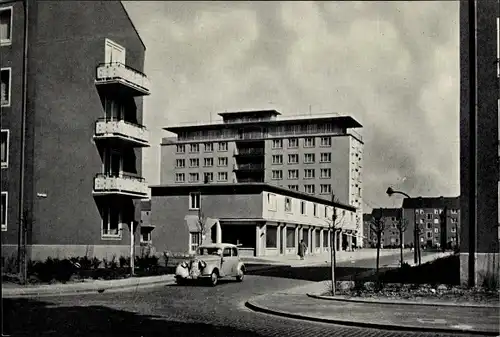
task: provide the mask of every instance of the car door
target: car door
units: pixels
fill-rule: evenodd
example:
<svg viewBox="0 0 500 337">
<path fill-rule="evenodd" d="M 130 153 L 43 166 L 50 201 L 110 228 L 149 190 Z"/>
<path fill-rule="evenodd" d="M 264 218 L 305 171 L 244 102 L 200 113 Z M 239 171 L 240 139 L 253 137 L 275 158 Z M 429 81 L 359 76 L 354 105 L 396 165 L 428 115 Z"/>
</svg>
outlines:
<svg viewBox="0 0 500 337">
<path fill-rule="evenodd" d="M 231 253 L 231 249 L 230 247 L 226 247 L 223 251 L 222 263 L 221 267 L 222 275 L 224 276 L 228 276 L 232 274 L 232 260 L 233 258 Z"/>
</svg>

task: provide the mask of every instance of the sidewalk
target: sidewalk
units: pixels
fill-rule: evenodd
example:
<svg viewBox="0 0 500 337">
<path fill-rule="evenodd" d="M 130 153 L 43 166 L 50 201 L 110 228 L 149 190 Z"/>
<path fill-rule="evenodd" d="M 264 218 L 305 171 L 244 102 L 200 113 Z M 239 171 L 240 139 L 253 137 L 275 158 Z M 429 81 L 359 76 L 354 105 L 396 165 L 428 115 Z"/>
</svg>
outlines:
<svg viewBox="0 0 500 337">
<path fill-rule="evenodd" d="M 271 256 L 251 257 L 244 257 L 243 261 L 248 264 L 257 263 L 267 264 L 290 265 L 293 267 L 304 266 L 313 266 L 330 264 L 331 255 L 329 251 L 325 253 L 306 255 L 304 260 L 300 260 L 298 255 Z M 376 249 L 368 248 L 364 248 L 353 252 L 343 251 L 337 252 L 336 257 L 337 263 L 349 261 L 355 261 L 372 258 L 376 257 Z M 397 249 L 380 250 L 380 256 L 388 256 L 397 255 L 401 252 Z"/>
<path fill-rule="evenodd" d="M 312 282 L 307 285 L 272 294 L 267 294 L 255 297 L 246 302 L 246 306 L 255 311 L 291 318 L 328 323 L 391 330 L 405 330 L 450 333 L 465 332 L 471 334 L 490 335 L 495 336 L 499 335 L 499 307 L 477 305 L 473 308 L 462 305 L 458 305 L 421 302 L 417 304 L 402 301 L 386 302 L 382 303 L 371 301 L 326 300 L 309 297 L 308 293 L 322 293 L 328 285 L 328 281 L 324 282 Z"/>
<path fill-rule="evenodd" d="M 84 282 L 61 284 L 29 285 L 25 286 L 12 284 L 2 284 L 2 298 L 31 297 L 47 295 L 68 294 L 95 292 L 102 292 L 106 290 L 124 290 L 141 287 L 142 288 L 150 286 L 168 285 L 174 283 L 174 275 L 165 275 L 145 277 L 134 277 L 116 280 L 85 280 Z"/>
</svg>

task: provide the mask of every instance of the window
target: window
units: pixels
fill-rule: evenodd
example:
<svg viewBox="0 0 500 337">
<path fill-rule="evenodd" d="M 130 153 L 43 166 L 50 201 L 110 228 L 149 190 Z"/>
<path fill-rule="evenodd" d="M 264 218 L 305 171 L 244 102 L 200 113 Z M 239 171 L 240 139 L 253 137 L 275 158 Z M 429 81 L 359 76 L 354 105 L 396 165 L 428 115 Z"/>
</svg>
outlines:
<svg viewBox="0 0 500 337">
<path fill-rule="evenodd" d="M 185 166 L 185 159 L 176 159 L 176 168 L 184 168 Z"/>
<path fill-rule="evenodd" d="M 305 185 L 304 186 L 304 192 L 308 194 L 314 194 L 315 192 L 315 185 L 309 184 Z"/>
<path fill-rule="evenodd" d="M 219 157 L 218 160 L 218 166 L 220 167 L 227 166 L 228 164 L 228 158 L 226 157 Z"/>
<path fill-rule="evenodd" d="M 185 180 L 185 174 L 183 173 L 176 173 L 175 177 L 175 181 L 178 182 L 184 182 Z"/>
<path fill-rule="evenodd" d="M 272 140 L 272 148 L 274 149 L 278 149 L 283 148 L 283 140 L 281 139 L 276 139 Z"/>
<path fill-rule="evenodd" d="M 1 130 L 1 168 L 5 168 L 8 167 L 9 151 L 9 130 Z"/>
<path fill-rule="evenodd" d="M 266 248 L 277 248 L 277 227 L 273 226 L 267 226 L 266 233 Z"/>
<path fill-rule="evenodd" d="M 183 144 L 179 145 L 177 145 L 176 150 L 177 153 L 185 153 L 185 145 Z"/>
<path fill-rule="evenodd" d="M 302 215 L 306 215 L 306 203 L 303 201 L 301 201 L 301 213 Z"/>
<path fill-rule="evenodd" d="M 325 179 L 331 178 L 331 169 L 329 168 L 323 168 L 321 169 L 320 170 L 320 178 Z"/>
<path fill-rule="evenodd" d="M 197 158 L 191 158 L 190 161 L 190 167 L 199 167 L 199 159 Z"/>
<path fill-rule="evenodd" d="M 204 152 L 213 152 L 214 148 L 213 143 L 205 143 L 204 146 Z"/>
<path fill-rule="evenodd" d="M 456 232 L 456 228 L 452 227 L 454 228 L 451 228 L 451 232 L 454 233 Z"/>
<path fill-rule="evenodd" d="M 226 151 L 228 150 L 228 146 L 227 142 L 219 142 L 218 145 L 218 150 L 221 151 Z"/>
<path fill-rule="evenodd" d="M 189 193 L 189 209 L 192 210 L 198 210 L 200 207 L 200 197 L 201 197 L 200 193 L 196 192 L 192 193 Z"/>
<path fill-rule="evenodd" d="M 276 195 L 271 193 L 268 193 L 267 196 L 268 209 L 271 210 L 276 211 L 277 206 L 276 201 L 277 203 Z"/>
<path fill-rule="evenodd" d="M 126 51 L 124 47 L 114 42 L 109 39 L 105 39 L 105 63 L 119 63 L 124 65 L 126 64 L 125 59 L 126 61 Z"/>
<path fill-rule="evenodd" d="M 140 240 L 141 243 L 150 243 L 152 242 L 152 238 L 151 231 L 141 231 L 141 235 Z"/>
<path fill-rule="evenodd" d="M 313 216 L 317 217 L 317 204 L 313 204 Z"/>
<path fill-rule="evenodd" d="M 272 163 L 275 164 L 282 164 L 283 162 L 283 155 L 273 155 L 272 158 Z"/>
<path fill-rule="evenodd" d="M 450 212 L 452 214 L 457 214 L 458 212 L 459 211 L 455 209 L 451 209 Z"/>
<path fill-rule="evenodd" d="M 328 208 L 329 207 L 325 206 L 324 211 L 324 217 L 327 218 L 328 218 Z"/>
<path fill-rule="evenodd" d="M 434 220 L 434 224 L 439 224 L 439 219 L 435 218 Z"/>
<path fill-rule="evenodd" d="M 434 228 L 434 232 L 437 233 L 439 233 L 439 228 Z"/>
<path fill-rule="evenodd" d="M 331 185 L 329 184 L 320 184 L 320 193 L 323 194 L 330 194 L 331 192 Z"/>
<path fill-rule="evenodd" d="M 121 238 L 121 220 L 122 216 L 119 208 L 113 207 L 103 207 L 101 211 L 102 217 L 102 237 L 106 237 Z"/>
<path fill-rule="evenodd" d="M 11 44 L 12 40 L 12 31 L 13 11 L 13 7 L 6 7 L 8 8 L 4 8 L 0 9 L 0 45 L 7 45 Z"/>
<path fill-rule="evenodd" d="M 228 179 L 228 173 L 226 172 L 219 172 L 218 175 L 218 181 L 227 181 Z"/>
<path fill-rule="evenodd" d="M 427 238 L 432 238 L 432 232 L 427 232 L 426 235 L 427 233 Z"/>
<path fill-rule="evenodd" d="M 325 230 L 324 232 L 323 230 L 323 247 L 329 247 L 329 232 Z"/>
<path fill-rule="evenodd" d="M 304 139 L 304 147 L 314 147 L 315 145 L 315 139 L 312 137 L 308 137 Z"/>
<path fill-rule="evenodd" d="M 1 229 L 2 231 L 6 231 L 7 229 L 7 220 L 8 200 L 8 193 L 3 191 L 1 193 Z"/>
<path fill-rule="evenodd" d="M 431 229 L 432 227 L 432 223 L 428 223 L 426 224 L 427 228 L 427 229 Z"/>
<path fill-rule="evenodd" d="M 189 236 L 190 236 L 190 253 L 194 253 L 197 249 L 199 247 L 200 239 L 200 233 L 198 232 L 191 232 Z"/>
<path fill-rule="evenodd" d="M 304 172 L 304 178 L 307 179 L 311 179 L 315 178 L 315 170 L 313 169 L 305 169 Z"/>
<path fill-rule="evenodd" d="M 439 215 L 440 214 L 440 210 L 438 209 L 434 209 L 434 213 L 435 215 Z"/>
<path fill-rule="evenodd" d="M 299 160 L 299 155 L 297 154 L 289 154 L 288 157 L 288 163 L 291 164 L 297 164 Z"/>
<path fill-rule="evenodd" d="M 434 219 L 433 218 L 433 214 L 429 213 L 426 215 L 428 220 Z"/>
<path fill-rule="evenodd" d="M 211 182 L 213 181 L 213 173 L 211 172 L 205 172 L 204 175 L 204 181 Z"/>
<path fill-rule="evenodd" d="M 298 169 L 294 169 L 292 170 L 288 170 L 288 179 L 293 180 L 295 180 L 299 178 L 299 171 Z"/>
<path fill-rule="evenodd" d="M 193 153 L 198 153 L 199 151 L 199 144 L 190 144 L 190 152 Z"/>
<path fill-rule="evenodd" d="M 11 68 L 3 68 L 0 70 L 1 88 L 1 94 L 0 105 L 3 107 L 9 107 L 11 103 L 10 101 L 11 99 Z"/>
<path fill-rule="evenodd" d="M 290 190 L 297 191 L 299 190 L 299 186 L 297 185 L 288 185 L 288 187 Z"/>
<path fill-rule="evenodd" d="M 297 148 L 299 145 L 299 139 L 297 138 L 290 138 L 292 139 L 288 139 L 288 148 Z"/>
<path fill-rule="evenodd" d="M 286 230 L 286 247 L 289 248 L 294 248 L 295 246 L 295 230 L 294 230 L 291 228 L 287 227 Z"/>
<path fill-rule="evenodd" d="M 292 211 L 291 206 L 291 199 L 289 198 L 285 198 L 285 212 L 290 212 Z"/>
<path fill-rule="evenodd" d="M 223 253 L 223 257 L 230 257 L 231 255 L 231 248 L 224 248 Z"/>
<path fill-rule="evenodd" d="M 204 158 L 204 166 L 207 167 L 212 167 L 214 163 L 213 158 Z"/>
<path fill-rule="evenodd" d="M 320 158 L 320 162 L 323 163 L 327 163 L 331 162 L 331 153 L 321 153 Z"/>
<path fill-rule="evenodd" d="M 232 249 L 231 247 L 232 255 L 233 257 L 237 257 L 238 255 L 238 249 L 233 247 Z"/>
<path fill-rule="evenodd" d="M 321 147 L 330 147 L 331 145 L 331 137 L 321 137 L 320 144 Z"/>
<path fill-rule="evenodd" d="M 197 173 L 189 173 L 189 182 L 198 182 L 199 180 L 199 174 Z"/>
<path fill-rule="evenodd" d="M 315 161 L 315 154 L 313 153 L 306 153 L 304 156 L 304 163 L 314 163 Z"/>
<path fill-rule="evenodd" d="M 280 180 L 283 179 L 283 174 L 282 170 L 273 170 L 272 173 L 272 179 L 276 180 Z"/>
</svg>

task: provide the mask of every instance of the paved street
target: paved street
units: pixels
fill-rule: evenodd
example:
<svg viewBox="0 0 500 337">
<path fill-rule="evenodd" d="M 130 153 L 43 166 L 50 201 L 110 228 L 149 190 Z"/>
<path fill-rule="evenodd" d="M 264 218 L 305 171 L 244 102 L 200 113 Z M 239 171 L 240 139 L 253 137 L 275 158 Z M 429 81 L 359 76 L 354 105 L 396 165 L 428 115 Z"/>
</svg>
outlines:
<svg viewBox="0 0 500 337">
<path fill-rule="evenodd" d="M 201 285 L 180 286 L 171 285 L 126 292 L 102 293 L 72 296 L 43 297 L 36 299 L 4 299 L 4 324 L 10 322 L 5 331 L 14 336 L 180 336 L 297 336 L 301 337 L 318 336 L 446 336 L 435 334 L 411 333 L 347 327 L 328 324 L 308 322 L 282 318 L 253 312 L 244 307 L 244 302 L 254 296 L 307 284 L 307 276 L 303 276 L 278 268 L 273 276 L 264 276 L 248 275 L 242 284 L 229 280 L 214 288 Z M 359 262 L 368 266 L 371 261 Z M 307 275 L 311 271 L 303 270 Z"/>
</svg>

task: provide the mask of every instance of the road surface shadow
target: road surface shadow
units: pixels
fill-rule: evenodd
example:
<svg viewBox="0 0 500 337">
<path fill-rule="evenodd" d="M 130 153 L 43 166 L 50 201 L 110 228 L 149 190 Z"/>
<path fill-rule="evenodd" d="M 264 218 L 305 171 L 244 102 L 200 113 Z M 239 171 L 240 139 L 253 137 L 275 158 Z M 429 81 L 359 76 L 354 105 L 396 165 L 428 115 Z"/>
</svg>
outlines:
<svg viewBox="0 0 500 337">
<path fill-rule="evenodd" d="M 13 336 L 139 336 L 218 336 L 222 337 L 233 336 L 263 336 L 255 333 L 223 326 L 213 326 L 202 323 L 187 323 L 175 321 L 167 321 L 158 316 L 141 315 L 131 312 L 118 310 L 101 306 L 56 306 L 49 302 L 44 302 L 32 299 L 3 299 L 2 319 L 3 323 L 3 334 Z"/>
<path fill-rule="evenodd" d="M 322 266 L 300 267 L 280 266 L 268 270 L 248 272 L 248 274 L 253 275 L 288 278 L 289 279 L 294 279 L 312 281 L 318 282 L 331 279 L 331 270 L 330 266 Z M 336 280 L 348 280 L 356 275 L 373 270 L 372 268 L 348 267 L 339 267 L 335 268 Z"/>
</svg>

